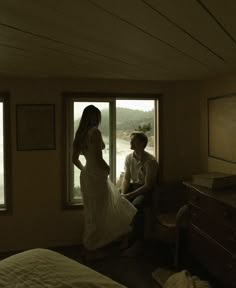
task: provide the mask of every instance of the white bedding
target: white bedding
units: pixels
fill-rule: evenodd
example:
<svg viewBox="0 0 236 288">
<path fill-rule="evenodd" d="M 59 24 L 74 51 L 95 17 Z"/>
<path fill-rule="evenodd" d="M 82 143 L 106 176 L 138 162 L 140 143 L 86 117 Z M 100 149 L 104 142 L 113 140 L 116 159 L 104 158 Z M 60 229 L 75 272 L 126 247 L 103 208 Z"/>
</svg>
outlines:
<svg viewBox="0 0 236 288">
<path fill-rule="evenodd" d="M 74 288 L 78 287 L 85 288 L 100 288 L 104 287 L 111 288 L 124 288 L 126 287 L 97 272 L 88 267 L 58 253 L 50 250 L 38 248 L 16 254 L 0 261 L 0 287 L 9 288 L 37 288 L 41 287 L 50 288 Z"/>
</svg>

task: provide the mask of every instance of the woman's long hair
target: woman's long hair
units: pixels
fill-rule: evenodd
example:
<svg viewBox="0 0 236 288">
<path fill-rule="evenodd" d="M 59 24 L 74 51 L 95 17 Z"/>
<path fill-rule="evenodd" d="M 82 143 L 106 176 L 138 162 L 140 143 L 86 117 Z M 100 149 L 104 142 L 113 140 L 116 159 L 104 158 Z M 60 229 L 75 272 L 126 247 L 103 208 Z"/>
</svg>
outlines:
<svg viewBox="0 0 236 288">
<path fill-rule="evenodd" d="M 93 105 L 88 105 L 83 111 L 79 126 L 76 132 L 74 141 L 73 146 L 74 150 L 76 150 L 79 154 L 83 154 L 83 152 L 87 147 L 87 134 L 90 128 L 95 127 L 99 125 L 101 121 L 101 112 L 98 108 Z"/>
</svg>

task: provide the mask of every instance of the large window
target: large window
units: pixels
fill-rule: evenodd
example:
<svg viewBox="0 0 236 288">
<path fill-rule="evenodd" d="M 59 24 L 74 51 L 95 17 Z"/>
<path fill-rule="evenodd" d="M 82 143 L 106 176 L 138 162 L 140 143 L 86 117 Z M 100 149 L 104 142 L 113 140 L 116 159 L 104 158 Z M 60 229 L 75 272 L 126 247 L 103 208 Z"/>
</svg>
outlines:
<svg viewBox="0 0 236 288">
<path fill-rule="evenodd" d="M 0 93 L 0 213 L 5 212 L 10 210 L 10 189 L 9 184 L 10 184 L 9 180 L 10 158 L 10 149 L 9 136 L 10 132 L 9 113 L 8 96 L 4 93 Z"/>
<path fill-rule="evenodd" d="M 132 152 L 130 149 L 130 133 L 135 130 L 142 130 L 147 134 L 149 141 L 145 150 L 159 158 L 159 130 L 158 117 L 159 111 L 158 98 L 147 98 L 145 97 L 136 99 L 127 97 L 126 99 L 117 98 L 113 97 L 109 99 L 102 97 L 106 100 L 99 101 L 95 98 L 86 97 L 86 99 L 78 96 L 70 95 L 65 95 L 65 101 L 66 129 L 67 132 L 65 144 L 67 173 L 65 189 L 66 191 L 66 205 L 82 203 L 80 188 L 80 170 L 73 165 L 71 161 L 72 155 L 72 147 L 74 136 L 79 124 L 82 113 L 85 107 L 92 104 L 101 110 L 102 120 L 100 128 L 106 147 L 103 151 L 103 157 L 111 168 L 110 179 L 119 187 L 122 181 L 125 157 Z M 87 161 L 80 155 L 83 165 Z"/>
</svg>

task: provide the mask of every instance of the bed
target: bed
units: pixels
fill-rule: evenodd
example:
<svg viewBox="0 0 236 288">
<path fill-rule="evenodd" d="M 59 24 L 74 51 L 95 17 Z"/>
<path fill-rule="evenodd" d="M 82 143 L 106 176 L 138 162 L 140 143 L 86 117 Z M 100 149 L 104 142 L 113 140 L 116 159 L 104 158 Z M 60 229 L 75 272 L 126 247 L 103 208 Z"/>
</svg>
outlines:
<svg viewBox="0 0 236 288">
<path fill-rule="evenodd" d="M 92 269 L 56 252 L 46 249 L 38 248 L 25 251 L 6 258 L 0 261 L 0 287 L 9 288 L 37 288 L 41 287 L 50 288 L 75 288 L 79 287 L 84 288 L 124 288 L 126 287 L 101 274 Z"/>
</svg>

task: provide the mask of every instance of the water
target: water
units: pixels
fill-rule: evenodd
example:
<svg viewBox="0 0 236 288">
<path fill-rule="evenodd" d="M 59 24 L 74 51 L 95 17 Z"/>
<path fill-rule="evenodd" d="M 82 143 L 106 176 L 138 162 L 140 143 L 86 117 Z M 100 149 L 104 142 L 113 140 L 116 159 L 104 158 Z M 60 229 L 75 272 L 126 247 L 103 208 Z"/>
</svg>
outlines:
<svg viewBox="0 0 236 288">
<path fill-rule="evenodd" d="M 124 170 L 124 164 L 126 156 L 130 153 L 132 153 L 132 151 L 130 148 L 130 141 L 122 139 L 117 138 L 117 142 L 116 143 L 117 147 L 116 160 L 116 180 L 117 182 L 121 174 Z M 103 137 L 106 147 L 103 151 L 103 157 L 106 162 L 109 163 L 109 149 L 108 138 L 104 137 Z M 74 172 L 74 186 L 76 187 L 80 186 L 79 184 L 80 170 L 75 167 Z M 154 147 L 150 146 L 147 146 L 145 150 L 151 154 L 154 155 Z M 84 165 L 86 161 L 81 156 L 81 161 L 83 165 Z"/>
</svg>

